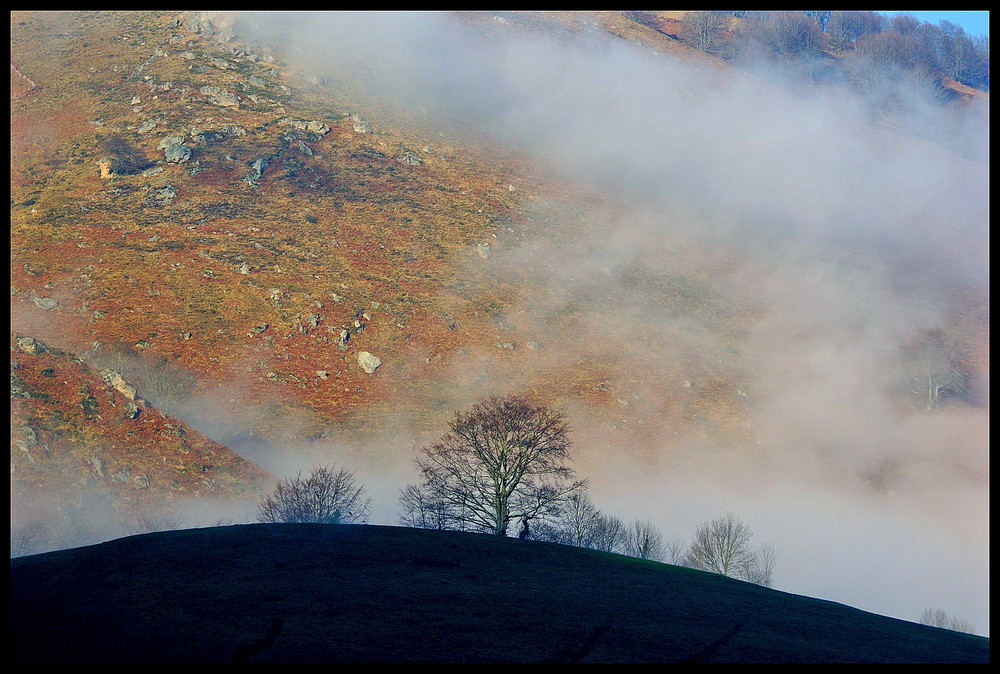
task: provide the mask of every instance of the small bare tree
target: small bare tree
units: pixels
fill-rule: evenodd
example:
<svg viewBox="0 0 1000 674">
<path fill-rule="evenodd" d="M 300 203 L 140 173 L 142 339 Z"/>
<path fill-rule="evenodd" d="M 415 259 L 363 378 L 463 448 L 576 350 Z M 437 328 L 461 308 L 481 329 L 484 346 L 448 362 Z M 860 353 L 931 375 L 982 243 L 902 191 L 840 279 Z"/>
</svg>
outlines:
<svg viewBox="0 0 1000 674">
<path fill-rule="evenodd" d="M 767 543 L 757 552 L 751 547 L 752 531 L 742 520 L 730 513 L 725 516 L 715 519 L 698 527 L 693 542 L 686 555 L 684 564 L 690 567 L 744 580 L 769 587 L 772 586 L 774 569 L 777 558 L 777 547 Z"/>
<path fill-rule="evenodd" d="M 607 552 L 624 552 L 627 538 L 627 528 L 623 521 L 617 517 L 610 515 L 599 514 L 591 539 L 588 547 Z"/>
<path fill-rule="evenodd" d="M 942 398 L 963 393 L 966 389 L 967 374 L 957 366 L 948 350 L 941 341 L 933 339 L 927 341 L 918 352 L 910 368 L 911 392 L 930 412 L 937 408 Z"/>
<path fill-rule="evenodd" d="M 589 547 L 599 523 L 601 515 L 586 492 L 581 490 L 571 495 L 564 503 L 560 517 L 559 522 L 565 534 L 566 543 L 582 547 Z"/>
<path fill-rule="evenodd" d="M 659 530 L 650 520 L 635 520 L 627 529 L 626 548 L 626 554 L 639 558 L 658 561 L 662 559 L 664 551 L 662 534 Z"/>
<path fill-rule="evenodd" d="M 402 489 L 399 501 L 401 510 L 399 521 L 404 526 L 438 530 L 461 529 L 462 521 L 460 517 L 455 517 L 446 502 L 416 485 L 411 484 Z"/>
<path fill-rule="evenodd" d="M 448 433 L 430 447 L 425 447 L 416 462 L 424 480 L 419 491 L 446 507 L 450 516 L 462 522 L 461 528 L 479 529 L 504 537 L 512 520 L 550 519 L 558 516 L 562 503 L 586 483 L 574 479 L 573 472 L 566 464 L 569 459 L 569 428 L 561 416 L 545 407 L 533 405 L 523 396 L 493 397 L 476 403 L 469 413 L 457 413 Z"/>
<path fill-rule="evenodd" d="M 300 471 L 294 478 L 281 480 L 272 494 L 264 497 L 258 504 L 257 521 L 264 523 L 351 523 L 363 521 L 370 515 L 371 499 L 365 498 L 366 488 L 357 484 L 353 473 L 345 468 L 337 470 L 328 466 L 319 466 L 306 478 L 302 478 Z"/>
<path fill-rule="evenodd" d="M 664 552 L 663 561 L 670 564 L 677 565 L 685 565 L 686 544 L 683 538 L 679 537 L 672 537 L 665 540 L 664 545 Z"/>
<path fill-rule="evenodd" d="M 975 629 L 971 624 L 964 620 L 949 615 L 942 609 L 933 609 L 927 608 L 922 612 L 919 622 L 923 624 L 950 630 L 972 634 L 975 634 Z"/>
<path fill-rule="evenodd" d="M 122 528 L 126 535 L 136 535 L 146 533 L 175 530 L 181 528 L 183 524 L 183 517 L 168 510 L 149 507 L 136 513 L 121 523 Z"/>
<path fill-rule="evenodd" d="M 743 521 L 731 514 L 727 514 L 702 525 L 697 528 L 692 545 L 687 554 L 687 566 L 736 578 L 739 571 L 745 567 L 748 559 L 752 554 L 750 542 L 753 533 Z"/>
<path fill-rule="evenodd" d="M 680 37 L 681 41 L 700 50 L 714 54 L 719 54 L 724 48 L 724 43 L 732 18 L 731 14 L 721 11 L 687 11 L 684 17 Z"/>
<path fill-rule="evenodd" d="M 773 587 L 773 576 L 778 556 L 777 547 L 770 543 L 764 543 L 755 553 L 744 560 L 744 565 L 740 572 L 739 577 L 750 582 L 767 587 Z"/>
</svg>

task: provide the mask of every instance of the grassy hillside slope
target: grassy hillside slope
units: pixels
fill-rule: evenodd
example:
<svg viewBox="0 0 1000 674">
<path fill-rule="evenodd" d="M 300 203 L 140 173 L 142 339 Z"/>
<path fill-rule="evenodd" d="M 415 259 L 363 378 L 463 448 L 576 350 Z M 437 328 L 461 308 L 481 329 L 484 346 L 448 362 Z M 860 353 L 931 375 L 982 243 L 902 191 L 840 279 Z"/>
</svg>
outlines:
<svg viewBox="0 0 1000 674">
<path fill-rule="evenodd" d="M 988 662 L 989 639 L 879 616 L 831 602 L 789 594 L 698 571 L 572 547 L 464 533 L 386 527 L 318 525 L 248 525 L 147 534 L 86 547 L 11 560 L 11 660 L 19 662 L 691 662 Z"/>
</svg>

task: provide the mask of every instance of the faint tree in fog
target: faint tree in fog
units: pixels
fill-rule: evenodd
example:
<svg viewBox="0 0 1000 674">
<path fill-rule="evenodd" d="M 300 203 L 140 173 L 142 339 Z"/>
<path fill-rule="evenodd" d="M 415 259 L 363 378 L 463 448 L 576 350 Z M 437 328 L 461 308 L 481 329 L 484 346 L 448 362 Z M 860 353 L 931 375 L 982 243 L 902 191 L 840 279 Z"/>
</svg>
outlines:
<svg viewBox="0 0 1000 674">
<path fill-rule="evenodd" d="M 587 547 L 607 552 L 624 553 L 628 534 L 627 527 L 621 519 L 612 515 L 599 514 L 593 530 L 593 534 Z"/>
<path fill-rule="evenodd" d="M 920 617 L 919 622 L 923 624 L 950 630 L 972 634 L 975 634 L 975 628 L 968 622 L 959 618 L 950 616 L 942 609 L 935 609 L 925 608 Z"/>
<path fill-rule="evenodd" d="M 183 521 L 183 517 L 167 510 L 150 508 L 134 514 L 121 523 L 122 528 L 126 535 L 136 535 L 145 533 L 174 530 L 181 528 Z"/>
<path fill-rule="evenodd" d="M 773 582 L 774 567 L 777 559 L 777 549 L 772 545 L 766 544 L 757 552 L 751 547 L 752 531 L 742 520 L 730 513 L 699 526 L 695 533 L 694 540 L 685 557 L 686 566 L 768 586 Z"/>
<path fill-rule="evenodd" d="M 767 587 L 773 587 L 773 576 L 778 556 L 777 547 L 770 543 L 764 543 L 756 552 L 745 559 L 738 577 L 753 583 Z"/>
<path fill-rule="evenodd" d="M 465 527 L 505 536 L 511 521 L 551 520 L 558 517 L 563 501 L 585 485 L 585 481 L 577 481 L 568 465 L 570 444 L 568 426 L 561 415 L 543 406 L 535 406 L 522 396 L 494 397 L 476 403 L 469 413 L 459 412 L 450 424 L 450 431 L 430 447 L 425 447 L 416 461 L 424 482 L 417 489 L 444 504 L 450 515 L 460 519 Z"/>
<path fill-rule="evenodd" d="M 781 57 L 809 58 L 818 56 L 822 52 L 825 45 L 825 37 L 822 30 L 814 18 L 804 12 L 798 11 L 771 12 L 766 11 L 749 12 L 735 31 L 735 50 L 738 55 L 748 60 L 766 59 Z"/>
<path fill-rule="evenodd" d="M 462 529 L 462 518 L 454 516 L 451 509 L 446 502 L 432 493 L 415 485 L 411 484 L 402 489 L 399 501 L 401 510 L 399 523 L 404 526 L 439 530 L 456 529 Z"/>
<path fill-rule="evenodd" d="M 871 11 L 832 11 L 827 23 L 826 31 L 829 36 L 832 46 L 838 49 L 844 50 L 852 48 L 859 37 L 866 34 L 881 32 L 885 20 L 883 16 Z"/>
<path fill-rule="evenodd" d="M 294 478 L 282 479 L 272 494 L 262 498 L 258 505 L 257 520 L 263 523 L 350 523 L 364 521 L 370 513 L 371 499 L 365 498 L 366 489 L 357 484 L 352 472 L 344 468 L 337 470 L 328 466 L 319 466 L 306 478 L 302 478 L 300 471 Z"/>
<path fill-rule="evenodd" d="M 724 50 L 724 46 L 732 17 L 729 13 L 720 11 L 688 11 L 684 15 L 680 39 L 686 44 L 706 52 L 718 55 Z"/>
<path fill-rule="evenodd" d="M 862 35 L 857 41 L 854 49 L 843 61 L 845 70 L 854 86 L 865 95 L 875 110 L 898 109 L 915 100 L 938 104 L 946 102 L 953 93 L 946 87 L 940 74 L 933 65 L 934 57 L 926 43 L 911 35 L 904 35 L 894 31 Z"/>
<path fill-rule="evenodd" d="M 658 561 L 662 560 L 664 551 L 662 534 L 652 522 L 648 520 L 635 520 L 628 528 L 626 533 L 625 550 L 626 554 L 639 558 Z"/>
<path fill-rule="evenodd" d="M 12 523 L 11 530 L 11 558 L 37 553 L 43 549 L 47 536 L 47 527 L 41 519 L 31 519 L 25 522 Z"/>
<path fill-rule="evenodd" d="M 909 371 L 911 385 L 910 392 L 929 410 L 934 411 L 938 406 L 942 398 L 962 393 L 966 390 L 967 375 L 956 363 L 956 358 L 940 338 L 932 337 L 925 341 L 912 359 Z"/>
<path fill-rule="evenodd" d="M 196 383 L 194 375 L 183 368 L 177 363 L 150 352 L 141 352 L 130 346 L 100 344 L 95 343 L 86 355 L 85 362 L 98 369 L 104 369 L 119 373 L 122 377 L 135 386 L 139 395 L 153 404 L 162 411 L 175 415 L 183 414 L 182 404 L 190 395 Z"/>
<path fill-rule="evenodd" d="M 568 498 L 563 505 L 559 519 L 559 524 L 565 533 L 566 543 L 582 547 L 589 547 L 601 518 L 601 514 L 594 505 L 588 494 L 584 490 L 579 490 Z"/>
<path fill-rule="evenodd" d="M 663 561 L 670 564 L 677 565 L 685 565 L 686 545 L 684 539 L 677 537 L 671 537 L 664 541 L 664 550 Z"/>
<path fill-rule="evenodd" d="M 699 569 L 733 577 L 745 566 L 748 558 L 753 554 L 750 543 L 752 532 L 744 522 L 730 513 L 723 517 L 715 519 L 698 527 L 686 558 L 688 566 Z"/>
</svg>

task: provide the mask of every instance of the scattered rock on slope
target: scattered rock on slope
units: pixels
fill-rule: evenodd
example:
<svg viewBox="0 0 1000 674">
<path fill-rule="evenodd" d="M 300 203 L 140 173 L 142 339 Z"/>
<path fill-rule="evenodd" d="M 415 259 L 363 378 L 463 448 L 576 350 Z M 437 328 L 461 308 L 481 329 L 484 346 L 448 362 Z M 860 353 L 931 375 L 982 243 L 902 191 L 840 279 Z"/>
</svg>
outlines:
<svg viewBox="0 0 1000 674">
<path fill-rule="evenodd" d="M 366 373 L 371 374 L 383 363 L 377 356 L 365 351 L 361 351 L 358 356 L 358 364 Z"/>
</svg>

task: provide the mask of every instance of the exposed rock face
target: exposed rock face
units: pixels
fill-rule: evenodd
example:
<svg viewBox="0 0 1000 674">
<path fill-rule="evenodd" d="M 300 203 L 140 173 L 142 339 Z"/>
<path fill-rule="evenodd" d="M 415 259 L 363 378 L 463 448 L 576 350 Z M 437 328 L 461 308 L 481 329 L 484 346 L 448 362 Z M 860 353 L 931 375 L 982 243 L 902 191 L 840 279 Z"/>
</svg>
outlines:
<svg viewBox="0 0 1000 674">
<path fill-rule="evenodd" d="M 130 400 L 136 400 L 136 390 L 134 386 L 125 380 L 121 374 L 115 371 L 109 370 L 105 370 L 101 372 L 103 380 L 108 384 L 123 394 Z"/>
<path fill-rule="evenodd" d="M 366 373 L 371 374 L 375 372 L 378 367 L 383 363 L 377 356 L 365 351 L 361 351 L 358 356 L 358 364 Z"/>
<path fill-rule="evenodd" d="M 266 158 L 260 158 L 251 163 L 251 172 L 242 179 L 243 182 L 253 187 L 257 186 L 257 181 L 262 177 L 263 173 L 269 165 L 269 160 Z"/>
<path fill-rule="evenodd" d="M 200 92 L 208 96 L 208 103 L 222 107 L 239 107 L 239 100 L 237 96 L 231 92 L 223 88 L 211 85 L 201 87 Z"/>
<path fill-rule="evenodd" d="M 164 150 L 165 154 L 165 161 L 172 163 L 182 163 L 188 161 L 192 155 L 191 147 L 181 144 L 168 147 Z"/>
<path fill-rule="evenodd" d="M 46 298 L 40 298 L 36 297 L 32 299 L 38 307 L 47 311 L 54 309 L 58 306 L 58 301 L 54 299 L 45 297 Z"/>
<path fill-rule="evenodd" d="M 374 133 L 371 124 L 356 114 L 352 116 L 353 122 L 353 128 L 355 132 L 369 134 Z"/>
<path fill-rule="evenodd" d="M 16 341 L 18 347 L 23 351 L 32 355 L 36 355 L 44 351 L 44 345 L 33 338 L 28 336 L 18 337 Z"/>
<path fill-rule="evenodd" d="M 160 141 L 157 148 L 164 151 L 166 161 L 172 163 L 182 163 L 187 161 L 191 158 L 192 152 L 191 148 L 184 144 L 184 136 L 169 136 Z"/>
<path fill-rule="evenodd" d="M 320 135 L 324 135 L 332 129 L 325 123 L 317 120 L 294 120 L 289 118 L 285 118 L 278 121 L 278 126 L 291 126 L 297 129 Z"/>
<path fill-rule="evenodd" d="M 184 136 L 178 135 L 172 135 L 164 138 L 158 143 L 157 148 L 159 150 L 163 150 L 171 146 L 176 145 L 183 144 L 184 140 Z"/>
</svg>

